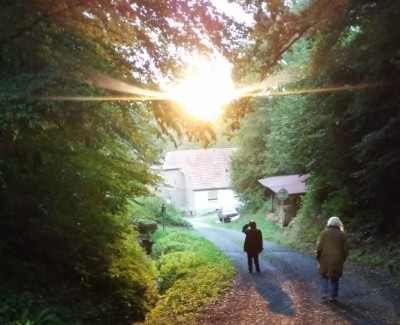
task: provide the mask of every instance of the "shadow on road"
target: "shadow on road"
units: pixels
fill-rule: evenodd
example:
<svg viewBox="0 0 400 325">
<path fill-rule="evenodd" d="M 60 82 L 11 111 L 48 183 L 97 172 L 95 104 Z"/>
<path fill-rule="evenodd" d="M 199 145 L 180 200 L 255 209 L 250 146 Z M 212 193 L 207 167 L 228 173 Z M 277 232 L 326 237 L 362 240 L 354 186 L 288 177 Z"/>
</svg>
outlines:
<svg viewBox="0 0 400 325">
<path fill-rule="evenodd" d="M 270 311 L 292 317 L 296 316 L 295 315 L 294 305 L 292 300 L 280 287 L 273 283 L 268 281 L 264 278 L 257 277 L 257 274 L 254 278 L 253 282 L 257 291 L 265 300 Z"/>
<path fill-rule="evenodd" d="M 325 304 L 338 315 L 342 316 L 345 319 L 352 325 L 372 325 L 385 324 L 390 325 L 379 318 L 380 315 L 370 315 L 367 310 L 358 310 L 356 307 L 339 301 L 339 302 L 332 303 L 327 301 Z"/>
<path fill-rule="evenodd" d="M 257 299 L 253 294 L 259 295 L 262 299 L 258 299 L 259 306 L 262 310 L 265 301 L 265 312 L 269 311 L 289 324 L 323 324 L 370 325 L 400 325 L 398 309 L 398 300 L 389 297 L 398 297 L 398 287 L 394 285 L 397 281 L 386 281 L 381 273 L 373 277 L 369 276 L 364 268 L 361 272 L 347 272 L 341 280 L 341 289 L 338 303 L 320 301 L 319 292 L 319 277 L 314 256 L 280 246 L 264 240 L 264 251 L 260 257 L 261 273 L 249 274 L 247 268 L 247 258 L 243 250 L 244 235 L 240 232 L 224 228 L 216 228 L 200 219 L 191 221 L 198 233 L 216 245 L 226 255 L 230 258 L 238 271 L 237 284 L 240 288 L 249 287 L 247 299 Z M 245 305 L 248 300 L 239 302 Z M 241 296 L 244 291 L 240 291 Z"/>
</svg>

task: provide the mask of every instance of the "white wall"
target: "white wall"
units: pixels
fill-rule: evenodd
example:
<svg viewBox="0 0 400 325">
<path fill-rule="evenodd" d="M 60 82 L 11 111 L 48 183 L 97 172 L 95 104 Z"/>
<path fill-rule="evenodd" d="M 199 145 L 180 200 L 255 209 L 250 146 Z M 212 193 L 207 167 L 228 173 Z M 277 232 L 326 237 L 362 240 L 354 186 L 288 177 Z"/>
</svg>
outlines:
<svg viewBox="0 0 400 325">
<path fill-rule="evenodd" d="M 222 205 L 231 204 L 234 202 L 234 192 L 229 189 L 217 190 L 218 200 L 214 201 L 208 201 L 208 191 L 194 191 L 195 205 L 195 210 L 197 215 L 213 212 L 217 209 L 221 207 Z"/>
<path fill-rule="evenodd" d="M 196 215 L 195 192 L 191 190 L 191 186 L 187 180 L 188 179 L 185 179 L 186 193 L 186 213 L 189 215 Z"/>
<path fill-rule="evenodd" d="M 165 182 L 167 186 L 164 186 L 160 188 L 161 195 L 166 199 L 168 199 L 181 211 L 186 211 L 186 190 L 185 179 L 184 175 L 181 171 L 176 169 L 177 170 L 163 170 L 162 172 Z"/>
<path fill-rule="evenodd" d="M 179 169 L 172 169 L 170 170 L 161 170 L 161 174 L 163 175 L 165 182 L 167 186 L 160 187 L 159 191 L 162 197 L 169 200 L 181 211 L 189 215 L 201 215 L 207 213 L 213 212 L 217 209 L 226 204 L 230 204 L 234 202 L 234 194 L 232 190 L 228 189 L 217 190 L 217 195 L 218 199 L 214 201 L 208 201 L 208 191 L 192 191 L 191 186 L 188 182 L 183 172 Z"/>
</svg>

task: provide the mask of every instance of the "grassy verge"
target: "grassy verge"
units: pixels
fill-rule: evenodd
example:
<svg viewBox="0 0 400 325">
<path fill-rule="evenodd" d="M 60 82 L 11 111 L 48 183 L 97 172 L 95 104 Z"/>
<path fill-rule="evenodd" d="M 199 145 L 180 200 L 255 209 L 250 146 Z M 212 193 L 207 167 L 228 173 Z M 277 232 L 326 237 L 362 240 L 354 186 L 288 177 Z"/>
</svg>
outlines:
<svg viewBox="0 0 400 325">
<path fill-rule="evenodd" d="M 286 237 L 282 228 L 270 221 L 266 220 L 265 213 L 259 212 L 261 213 L 249 214 L 243 214 L 238 220 L 228 223 L 223 223 L 219 222 L 217 216 L 213 214 L 204 217 L 204 222 L 214 226 L 237 230 L 242 231 L 243 225 L 248 223 L 250 220 L 254 220 L 257 224 L 257 228 L 261 230 L 263 234 L 263 239 L 274 242 L 284 246 L 291 246 L 291 240 Z"/>
<path fill-rule="evenodd" d="M 213 245 L 190 230 L 177 230 L 167 229 L 163 231 L 157 231 L 154 236 L 153 256 L 157 261 L 157 266 L 159 273 L 159 283 L 160 299 L 156 307 L 150 311 L 142 325 L 195 324 L 197 318 L 205 308 L 219 297 L 222 292 L 229 288 L 235 275 L 235 270 L 228 258 L 224 255 Z"/>
</svg>

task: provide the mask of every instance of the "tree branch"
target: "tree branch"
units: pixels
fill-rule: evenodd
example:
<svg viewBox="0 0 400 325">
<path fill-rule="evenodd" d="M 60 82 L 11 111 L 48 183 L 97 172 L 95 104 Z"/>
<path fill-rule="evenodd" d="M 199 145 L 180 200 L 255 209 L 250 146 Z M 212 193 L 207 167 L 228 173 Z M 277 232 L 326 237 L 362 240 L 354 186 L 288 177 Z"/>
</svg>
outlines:
<svg viewBox="0 0 400 325">
<path fill-rule="evenodd" d="M 21 36 L 27 32 L 33 29 L 41 22 L 49 18 L 57 16 L 76 7 L 86 4 L 93 1 L 94 0 L 89 0 L 79 1 L 72 5 L 50 14 L 51 13 L 49 13 L 54 4 L 57 0 L 52 0 L 48 7 L 47 8 L 44 12 L 40 13 L 39 17 L 31 23 L 22 27 L 22 28 L 16 31 L 12 34 L 8 36 L 1 39 L 0 40 L 0 46 L 1 46 Z"/>
</svg>

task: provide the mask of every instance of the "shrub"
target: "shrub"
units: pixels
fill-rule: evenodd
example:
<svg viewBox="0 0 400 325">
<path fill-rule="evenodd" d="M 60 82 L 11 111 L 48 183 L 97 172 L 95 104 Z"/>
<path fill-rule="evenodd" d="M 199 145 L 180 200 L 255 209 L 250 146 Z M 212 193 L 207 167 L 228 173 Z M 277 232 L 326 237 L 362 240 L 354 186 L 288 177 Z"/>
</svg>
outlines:
<svg viewBox="0 0 400 325">
<path fill-rule="evenodd" d="M 158 231 L 153 235 L 154 243 L 153 255 L 157 260 L 160 282 L 160 291 L 163 295 L 159 303 L 147 316 L 144 324 L 148 325 L 171 324 L 195 324 L 196 317 L 207 305 L 216 300 L 219 295 L 230 286 L 235 273 L 235 269 L 226 257 L 214 246 L 209 242 L 193 233 L 174 230 Z"/>
<path fill-rule="evenodd" d="M 164 199 L 154 196 L 149 197 L 141 197 L 136 199 L 131 204 L 132 217 L 133 221 L 140 219 L 147 219 L 155 221 L 159 224 L 163 223 L 169 226 L 192 227 L 191 225 L 177 209 L 173 204 L 167 203 Z M 162 214 L 162 207 L 164 204 L 165 210 L 164 217 Z"/>
<path fill-rule="evenodd" d="M 34 297 L 31 293 L 26 291 L 19 294 L 15 294 L 10 292 L 0 297 L 0 323 L 3 324 L 24 325 L 28 324 L 43 325 L 50 325 L 67 324 L 58 317 L 55 309 L 49 308 L 41 309 L 38 307 Z"/>
<path fill-rule="evenodd" d="M 157 230 L 158 226 L 156 222 L 151 220 L 143 219 L 138 219 L 140 220 L 136 220 L 133 222 L 140 234 L 147 234 L 155 232 Z"/>
</svg>

